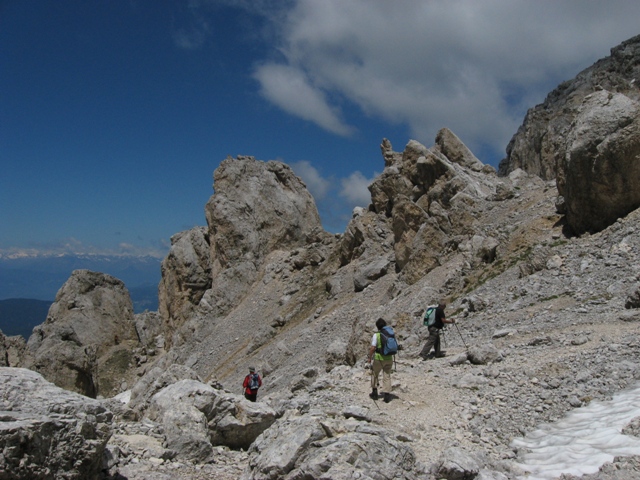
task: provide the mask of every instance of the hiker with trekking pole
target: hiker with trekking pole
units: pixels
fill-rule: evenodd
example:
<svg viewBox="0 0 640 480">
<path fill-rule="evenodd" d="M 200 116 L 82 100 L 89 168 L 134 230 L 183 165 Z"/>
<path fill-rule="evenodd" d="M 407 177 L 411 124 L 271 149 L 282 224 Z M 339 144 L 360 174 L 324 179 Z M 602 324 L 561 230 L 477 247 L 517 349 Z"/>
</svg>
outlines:
<svg viewBox="0 0 640 480">
<path fill-rule="evenodd" d="M 419 355 L 423 360 L 427 360 L 429 354 L 432 348 L 434 348 L 436 358 L 444 357 L 445 355 L 441 348 L 440 336 L 445 324 L 455 324 L 455 319 L 447 319 L 444 311 L 446 307 L 446 301 L 441 299 L 437 306 L 428 306 L 423 317 L 424 325 L 428 327 L 429 335 L 426 342 Z"/>
<path fill-rule="evenodd" d="M 374 401 L 378 399 L 379 375 L 381 371 L 383 374 L 382 387 L 383 401 L 388 404 L 391 400 L 391 374 L 394 362 L 393 357 L 398 352 L 398 346 L 393 329 L 388 325 L 384 319 L 381 318 L 376 321 L 376 326 L 378 330 L 372 337 L 368 354 L 368 363 L 371 369 L 371 385 L 372 391 L 370 396 Z"/>
</svg>

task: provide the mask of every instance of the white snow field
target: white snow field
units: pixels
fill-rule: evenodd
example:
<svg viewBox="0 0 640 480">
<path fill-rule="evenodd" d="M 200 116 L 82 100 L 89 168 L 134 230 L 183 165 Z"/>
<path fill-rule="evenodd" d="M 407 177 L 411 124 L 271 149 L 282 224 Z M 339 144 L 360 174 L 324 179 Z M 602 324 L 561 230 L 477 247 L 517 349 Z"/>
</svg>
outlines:
<svg viewBox="0 0 640 480">
<path fill-rule="evenodd" d="M 578 476 L 597 472 L 600 466 L 618 456 L 640 455 L 640 438 L 621 434 L 622 429 L 636 417 L 640 416 L 640 384 L 633 388 L 618 393 L 609 401 L 593 401 L 589 405 L 572 410 L 565 418 L 553 423 L 541 425 L 538 429 L 512 441 L 512 446 L 529 450 L 520 457 L 522 461 L 519 466 L 531 474 L 521 478 L 529 480 L 546 480 L 555 478 L 564 473 Z"/>
</svg>

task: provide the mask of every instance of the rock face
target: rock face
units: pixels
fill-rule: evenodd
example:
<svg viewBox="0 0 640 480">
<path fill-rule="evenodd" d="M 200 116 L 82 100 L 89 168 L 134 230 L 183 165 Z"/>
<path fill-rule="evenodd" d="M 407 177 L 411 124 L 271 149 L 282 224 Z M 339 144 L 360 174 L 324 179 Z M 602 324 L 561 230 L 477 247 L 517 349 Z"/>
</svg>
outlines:
<svg viewBox="0 0 640 480">
<path fill-rule="evenodd" d="M 171 237 L 171 250 L 161 265 L 162 277 L 159 289 L 159 313 L 163 323 L 162 333 L 169 346 L 174 332 L 194 311 L 206 291 L 211 288 L 211 268 L 209 236 L 206 227 L 197 227 L 177 234 Z"/>
<path fill-rule="evenodd" d="M 507 148 L 507 156 L 500 164 L 499 171 L 501 175 L 505 175 L 519 168 L 548 180 L 556 178 L 560 164 L 564 161 L 567 150 L 567 137 L 586 97 L 599 90 L 622 94 L 635 101 L 640 100 L 640 35 L 630 39 L 611 49 L 611 55 L 597 62 L 577 75 L 574 79 L 564 82 L 549 94 L 543 103 L 529 110 L 522 125 L 511 140 Z"/>
<path fill-rule="evenodd" d="M 312 242 L 324 233 L 315 204 L 305 185 L 287 165 L 277 161 L 261 162 L 252 157 L 241 156 L 224 160 L 214 173 L 214 192 L 205 209 L 208 226 L 207 230 L 199 228 L 174 236 L 171 251 L 163 263 L 163 278 L 160 288 L 160 311 L 166 326 L 167 339 L 171 345 L 173 334 L 190 316 L 203 299 L 202 309 L 214 315 L 224 315 L 242 300 L 250 286 L 257 278 L 266 256 L 275 250 L 287 250 Z"/>
<path fill-rule="evenodd" d="M 559 195 L 558 208 L 561 213 L 566 213 L 567 224 L 575 234 L 599 231 L 640 205 L 637 181 L 639 177 L 640 131 L 638 117 L 640 109 L 640 35 L 612 49 L 611 56 L 601 60 L 579 74 L 575 79 L 565 82 L 548 95 L 544 103 L 528 111 L 524 122 L 507 147 L 507 157 L 500 164 L 499 172 L 504 176 L 518 168 L 546 179 L 556 178 Z"/>
<path fill-rule="evenodd" d="M 640 103 L 622 94 L 603 90 L 587 96 L 579 110 L 567 139 L 567 149 L 565 157 L 561 163 L 561 174 L 558 178 L 558 192 L 565 198 L 567 222 L 575 233 L 599 231 L 640 206 Z"/>
<path fill-rule="evenodd" d="M 0 479 L 29 480 L 39 478 L 61 478 L 82 480 L 100 478 L 105 447 L 110 436 L 112 415 L 99 402 L 59 388 L 44 380 L 41 375 L 26 369 L 0 367 L 0 418 Z"/>
<path fill-rule="evenodd" d="M 518 179 L 498 179 L 493 168 L 482 164 L 452 132 L 443 128 L 431 149 L 411 140 L 402 152 L 394 152 L 387 139 L 381 146 L 386 169 L 370 186 L 372 202 L 367 209 L 356 209 L 344 235 L 338 237 L 322 231 L 312 199 L 301 181 L 279 162 L 260 162 L 251 157 L 224 160 L 215 174 L 215 192 L 207 206 L 208 230 L 194 229 L 174 237 L 172 250 L 163 264 L 163 279 L 160 289 L 165 338 L 170 338 L 170 356 L 161 361 L 166 369 L 174 362 L 191 368 L 205 381 L 239 375 L 251 362 L 261 370 L 276 377 L 278 386 L 294 390 L 311 382 L 296 365 L 327 369 L 355 363 L 368 318 L 359 315 L 362 299 L 353 295 L 376 287 L 387 290 L 375 302 L 381 310 L 394 293 L 394 283 L 412 285 L 455 257 L 456 268 L 435 273 L 437 281 L 459 285 L 466 272 L 496 262 L 500 257 L 499 242 L 493 229 L 478 220 L 515 189 Z M 326 330 L 332 333 L 326 344 L 311 339 L 326 337 Z M 203 252 L 210 245 L 209 260 Z"/>
<path fill-rule="evenodd" d="M 134 365 L 133 350 L 139 344 L 135 328 L 132 303 L 128 292 L 121 281 L 111 276 L 86 270 L 76 270 L 59 291 L 50 309 L 45 323 L 35 328 L 27 344 L 27 357 L 22 364 L 40 373 L 48 380 L 63 388 L 94 398 L 98 395 L 110 396 L 121 391 L 121 382 L 131 378 Z"/>
<path fill-rule="evenodd" d="M 24 357 L 25 353 L 26 343 L 24 339 L 21 335 L 6 337 L 0 330 L 0 366 L 18 366 Z"/>
<path fill-rule="evenodd" d="M 474 212 L 499 193 L 499 184 L 492 167 L 483 165 L 449 129 L 441 129 L 436 138 L 436 145 L 429 149 L 414 141 L 409 142 L 402 154 L 394 154 L 388 141 L 383 141 L 382 148 L 386 165 L 385 170 L 370 186 L 372 205 L 370 211 L 358 217 L 351 222 L 344 236 L 341 255 L 343 264 L 359 256 L 366 247 L 366 240 L 388 260 L 386 265 L 379 258 L 373 263 L 365 263 L 361 269 L 361 277 L 375 279 L 395 261 L 395 271 L 401 272 L 404 280 L 411 284 L 439 265 L 441 253 L 451 241 L 458 242 L 474 230 Z M 474 248 L 469 261 L 492 262 L 496 256 L 485 255 Z M 388 240 L 381 244 L 378 239 L 383 229 L 374 225 L 387 218 Z M 482 243 L 491 240 L 479 236 L 476 242 Z"/>
</svg>

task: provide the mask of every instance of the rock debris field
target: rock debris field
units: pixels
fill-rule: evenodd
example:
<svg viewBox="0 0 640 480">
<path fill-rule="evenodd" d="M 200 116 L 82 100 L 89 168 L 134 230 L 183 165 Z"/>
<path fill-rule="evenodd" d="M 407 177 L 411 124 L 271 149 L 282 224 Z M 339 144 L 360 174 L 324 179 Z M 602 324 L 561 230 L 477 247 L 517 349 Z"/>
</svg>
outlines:
<svg viewBox="0 0 640 480">
<path fill-rule="evenodd" d="M 393 378 L 393 400 L 389 403 L 368 399 L 370 375 L 362 359 L 354 367 L 340 366 L 317 377 L 312 385 L 294 392 L 262 394 L 259 401 L 274 405 L 296 406 L 306 412 L 316 409 L 327 415 L 393 430 L 396 439 L 410 447 L 422 472 L 415 478 L 436 478 L 448 455 L 469 471 L 484 472 L 484 478 L 534 478 L 524 468 L 528 450 L 521 439 L 543 425 L 563 420 L 567 414 L 610 399 L 618 392 L 638 387 L 640 376 L 640 310 L 625 308 L 625 301 L 637 290 L 640 246 L 636 212 L 604 232 L 553 247 L 560 260 L 529 276 L 514 289 L 508 272 L 493 279 L 474 292 L 475 309 L 481 304 L 480 311 L 468 311 L 471 300 L 462 298 L 446 309 L 458 321 L 457 326 L 448 326 L 445 335 L 446 357 L 423 361 L 417 356 L 421 343 L 404 347 L 398 354 Z M 129 478 L 189 478 L 240 478 L 268 478 L 249 469 L 249 457 L 255 453 L 219 448 L 215 463 L 197 466 L 169 462 L 151 464 L 143 457 L 119 470 Z M 597 473 L 581 478 L 606 479 L 640 478 L 638 457 L 618 457 Z M 575 465 L 583 460 L 578 451 L 574 455 L 560 453 L 557 462 L 566 473 L 559 478 L 572 479 Z M 637 445 L 640 412 L 623 427 L 631 446 Z M 397 329 L 401 340 L 423 330 L 417 317 L 411 329 Z M 608 413 L 605 402 L 593 416 L 593 424 Z M 568 427 L 565 434 L 578 437 L 583 434 Z M 591 432 L 605 441 L 607 433 Z M 587 269 L 592 273 L 588 277 L 577 275 Z M 147 438 L 154 429 L 142 433 Z"/>
</svg>

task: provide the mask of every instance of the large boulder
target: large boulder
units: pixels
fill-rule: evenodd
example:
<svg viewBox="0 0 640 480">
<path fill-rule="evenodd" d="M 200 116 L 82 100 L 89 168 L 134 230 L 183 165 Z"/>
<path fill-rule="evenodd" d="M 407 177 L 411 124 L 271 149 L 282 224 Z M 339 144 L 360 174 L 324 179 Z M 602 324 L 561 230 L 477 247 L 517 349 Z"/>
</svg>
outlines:
<svg viewBox="0 0 640 480">
<path fill-rule="evenodd" d="M 105 447 L 111 435 L 111 413 L 98 401 L 59 388 L 48 382 L 39 374 L 28 369 L 0 367 L 0 418 L 0 479 L 24 480 L 54 478 L 74 480 L 97 479 L 100 475 Z"/>
<path fill-rule="evenodd" d="M 128 407 L 142 416 L 148 407 L 151 399 L 158 392 L 170 385 L 182 380 L 190 380 L 201 381 L 201 378 L 189 367 L 175 363 L 168 366 L 165 365 L 167 356 L 162 359 L 140 378 L 131 390 L 128 405 Z"/>
<path fill-rule="evenodd" d="M 354 419 L 345 420 L 327 417 L 321 414 L 300 415 L 296 410 L 291 410 L 258 438 L 249 449 L 250 462 L 242 477 L 243 480 L 273 480 L 283 478 L 327 479 L 360 478 L 412 478 L 416 464 L 415 454 L 409 446 L 397 440 L 392 432 Z"/>
<path fill-rule="evenodd" d="M 276 420 L 275 410 L 260 402 L 250 402 L 243 397 L 220 390 L 195 380 L 184 379 L 172 384 L 162 389 L 151 398 L 147 412 L 148 417 L 163 424 L 168 448 L 176 452 L 178 458 L 199 462 L 206 462 L 213 454 L 213 445 L 223 445 L 233 448 L 248 448 L 254 440 Z"/>
<path fill-rule="evenodd" d="M 567 223 L 576 234 L 600 231 L 640 206 L 640 103 L 622 94 L 602 90 L 586 97 L 567 139 L 567 151 L 562 166 L 562 174 L 557 180 L 559 194 L 564 197 Z"/>
<path fill-rule="evenodd" d="M 548 180 L 555 179 L 567 152 L 567 138 L 585 97 L 600 89 L 623 94 L 633 100 L 639 101 L 640 97 L 637 80 L 640 76 L 640 35 L 632 38 L 611 49 L 611 55 L 600 60 L 590 67 L 582 71 L 573 79 L 562 83 L 547 96 L 544 102 L 529 110 L 522 125 L 511 140 L 507 148 L 507 157 L 500 162 L 499 171 L 501 175 L 506 175 L 519 168 Z"/>
<path fill-rule="evenodd" d="M 48 380 L 63 388 L 94 398 L 98 395 L 111 396 L 120 392 L 122 384 L 135 379 L 133 351 L 138 342 L 135 326 L 132 302 L 123 282 L 109 275 L 85 270 L 75 270 L 58 292 L 55 301 L 50 307 L 45 324 L 35 327 L 27 345 L 27 357 L 22 365 L 41 373 Z"/>
</svg>

